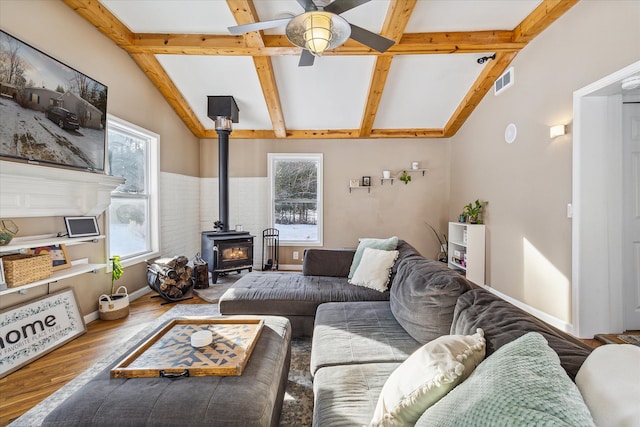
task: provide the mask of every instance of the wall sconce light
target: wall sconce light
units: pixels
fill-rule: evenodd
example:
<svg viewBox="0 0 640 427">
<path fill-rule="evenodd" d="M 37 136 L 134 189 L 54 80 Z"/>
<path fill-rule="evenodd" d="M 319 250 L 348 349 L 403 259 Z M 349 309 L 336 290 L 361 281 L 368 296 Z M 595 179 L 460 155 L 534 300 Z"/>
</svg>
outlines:
<svg viewBox="0 0 640 427">
<path fill-rule="evenodd" d="M 566 125 L 555 125 L 550 127 L 550 138 L 552 139 L 566 134 Z"/>
</svg>

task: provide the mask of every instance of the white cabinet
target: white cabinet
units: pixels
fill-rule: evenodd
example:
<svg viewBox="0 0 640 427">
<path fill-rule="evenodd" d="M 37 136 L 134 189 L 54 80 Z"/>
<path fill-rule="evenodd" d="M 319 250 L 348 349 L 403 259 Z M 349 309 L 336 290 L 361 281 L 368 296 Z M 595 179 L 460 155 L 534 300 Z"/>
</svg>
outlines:
<svg viewBox="0 0 640 427">
<path fill-rule="evenodd" d="M 467 279 L 478 285 L 485 285 L 485 225 L 479 224 L 471 224 L 455 222 L 449 222 L 449 229 L 448 258 L 448 266 L 453 269 L 457 270 L 466 275 Z"/>
<path fill-rule="evenodd" d="M 30 248 L 63 244 L 69 246 L 88 243 L 92 242 L 95 243 L 105 238 L 104 235 L 79 238 L 56 237 L 54 234 L 50 236 L 39 236 L 20 238 L 14 238 L 10 245 L 0 246 L 0 255 L 12 253 L 23 252 Z M 23 285 L 0 290 L 0 295 L 22 291 L 33 287 L 51 283 L 85 273 L 94 272 L 107 266 L 107 264 L 90 264 L 87 258 L 82 259 L 71 260 L 71 267 L 53 272 L 50 277 Z"/>
</svg>

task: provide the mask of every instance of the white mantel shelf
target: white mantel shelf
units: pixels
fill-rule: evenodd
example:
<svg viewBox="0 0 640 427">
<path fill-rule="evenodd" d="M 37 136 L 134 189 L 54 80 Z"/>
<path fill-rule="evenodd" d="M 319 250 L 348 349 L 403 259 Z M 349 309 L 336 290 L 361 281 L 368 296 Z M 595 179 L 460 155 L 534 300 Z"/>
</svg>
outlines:
<svg viewBox="0 0 640 427">
<path fill-rule="evenodd" d="M 119 185 L 124 182 L 123 178 L 88 172 L 71 170 L 52 167 L 7 161 L 0 161 L 0 218 L 42 217 L 59 216 L 97 216 L 104 212 L 109 205 L 111 192 Z"/>
</svg>

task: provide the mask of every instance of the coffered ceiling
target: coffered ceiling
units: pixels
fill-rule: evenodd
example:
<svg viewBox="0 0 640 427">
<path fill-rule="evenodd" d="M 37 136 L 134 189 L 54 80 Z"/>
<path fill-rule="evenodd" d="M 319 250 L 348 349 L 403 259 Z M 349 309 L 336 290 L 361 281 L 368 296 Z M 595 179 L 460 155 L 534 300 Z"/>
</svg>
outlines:
<svg viewBox="0 0 640 427">
<path fill-rule="evenodd" d="M 226 28 L 235 25 L 280 18 L 287 14 L 298 15 L 305 10 L 294 0 L 62 0 L 128 53 L 156 86 L 195 136 L 202 138 L 217 138 L 212 121 L 207 115 L 207 95 L 233 95 L 238 105 L 241 117 L 230 136 L 237 138 L 359 138 L 446 137 L 453 136 L 522 48 L 575 4 L 579 0 L 374 0 L 344 12 L 341 16 L 351 23 L 395 40 L 395 45 L 381 54 L 351 39 L 317 59 L 312 67 L 297 66 L 301 49 L 291 44 L 284 35 L 284 27 L 234 36 Z M 478 58 L 495 54 L 495 59 L 479 65 Z M 318 6 L 327 5 L 327 0 L 315 0 Z"/>
</svg>

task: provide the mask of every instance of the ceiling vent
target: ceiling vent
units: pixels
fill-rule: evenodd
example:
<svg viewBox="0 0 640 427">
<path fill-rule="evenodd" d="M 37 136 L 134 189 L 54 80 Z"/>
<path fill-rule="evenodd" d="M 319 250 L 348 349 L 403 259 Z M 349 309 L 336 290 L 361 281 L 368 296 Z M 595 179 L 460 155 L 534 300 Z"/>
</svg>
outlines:
<svg viewBox="0 0 640 427">
<path fill-rule="evenodd" d="M 494 83 L 494 94 L 497 96 L 508 88 L 513 85 L 514 81 L 514 73 L 513 66 L 504 72 Z"/>
</svg>

